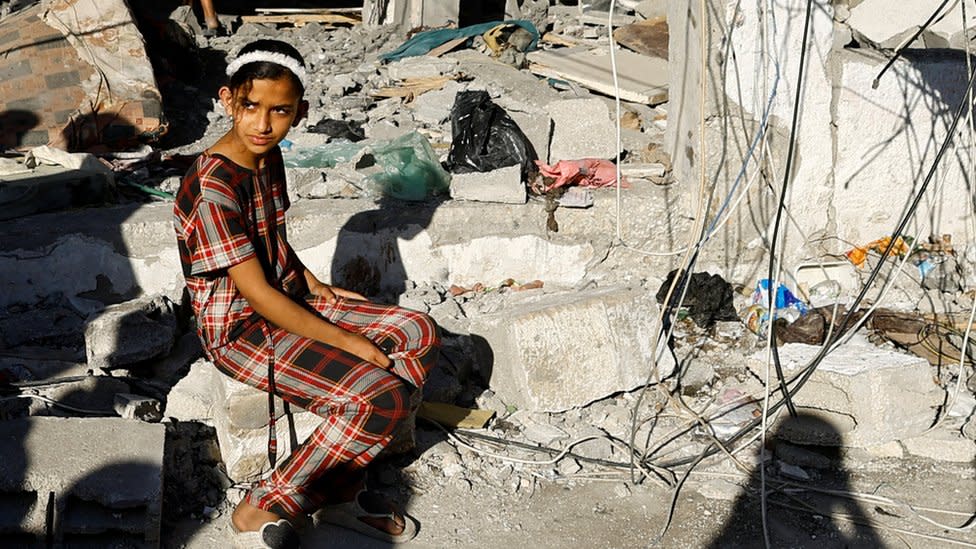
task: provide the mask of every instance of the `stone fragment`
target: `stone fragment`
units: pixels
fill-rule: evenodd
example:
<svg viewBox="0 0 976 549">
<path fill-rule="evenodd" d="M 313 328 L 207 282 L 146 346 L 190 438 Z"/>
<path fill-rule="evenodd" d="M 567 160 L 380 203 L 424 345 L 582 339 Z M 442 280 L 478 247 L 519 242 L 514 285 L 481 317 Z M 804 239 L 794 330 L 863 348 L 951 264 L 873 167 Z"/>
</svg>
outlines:
<svg viewBox="0 0 976 549">
<path fill-rule="evenodd" d="M 108 368 L 125 366 L 152 359 L 169 352 L 175 341 L 177 325 L 175 313 L 175 304 L 166 296 L 157 296 L 152 298 L 135 300 L 109 307 L 87 323 L 85 330 L 86 349 L 89 366 L 95 368 Z"/>
<path fill-rule="evenodd" d="M 519 164 L 482 173 L 476 172 L 460 174 L 453 174 L 450 189 L 451 197 L 456 200 L 467 200 L 485 202 L 494 202 L 518 204 L 525 204 L 527 197 L 526 190 L 521 178 L 521 169 Z"/>
<path fill-rule="evenodd" d="M 618 392 L 632 389 L 645 382 L 652 359 L 652 343 L 656 335 L 653 325 L 659 311 L 652 292 L 637 288 L 612 287 L 584 292 L 569 292 L 552 294 L 518 293 L 495 312 L 471 318 L 471 333 L 483 337 L 494 357 L 490 386 L 502 400 L 521 409 L 540 411 L 561 411 L 586 404 Z M 663 341 L 658 347 L 659 354 L 658 367 L 661 378 L 669 375 L 674 367 L 673 359 L 665 352 Z"/>
<path fill-rule="evenodd" d="M 658 17 L 667 17 L 667 0 L 643 0 L 634 7 L 634 11 L 646 19 Z"/>
<path fill-rule="evenodd" d="M 431 78 L 454 73 L 457 69 L 457 61 L 451 58 L 434 58 L 427 56 L 416 56 L 414 57 L 406 57 L 387 65 L 388 74 L 391 79 L 396 80 Z"/>
<path fill-rule="evenodd" d="M 606 104 L 602 99 L 571 99 L 556 101 L 549 104 L 548 110 L 552 124 L 552 136 L 548 154 L 551 164 L 560 160 L 573 160 L 585 158 L 596 158 L 609 159 L 616 156 L 616 131 Z"/>
<path fill-rule="evenodd" d="M 162 406 L 159 400 L 134 394 L 126 393 L 120 393 L 115 395 L 114 409 L 123 419 L 137 419 L 141 421 L 153 423 L 159 422 L 162 418 Z"/>
<path fill-rule="evenodd" d="M 455 80 L 446 83 L 442 89 L 430 91 L 420 95 L 413 101 L 414 118 L 420 122 L 432 125 L 438 125 L 447 121 L 450 117 L 452 107 L 455 101 L 456 94 L 463 88 Z"/>
<path fill-rule="evenodd" d="M 914 438 L 902 439 L 902 443 L 909 454 L 933 460 L 963 463 L 976 463 L 976 442 L 961 435 L 957 431 L 938 430 Z"/>
<path fill-rule="evenodd" d="M 181 421 L 209 421 L 213 419 L 214 395 L 215 383 L 214 376 L 219 374 L 210 362 L 201 359 L 190 366 L 188 373 L 173 386 L 167 396 L 164 416 Z"/>
<path fill-rule="evenodd" d="M 159 541 L 162 498 L 162 469 L 165 429 L 163 425 L 129 421 L 116 418 L 35 418 L 0 422 L 0 512 L 0 526 L 5 536 L 21 534 L 33 535 L 40 539 L 49 533 L 46 523 L 49 494 L 54 494 L 54 516 L 59 518 L 59 527 L 52 532 L 56 546 L 70 535 L 73 545 L 104 546 L 106 532 L 140 537 L 149 547 L 156 547 Z"/>
<path fill-rule="evenodd" d="M 545 112 L 524 112 L 512 110 L 506 111 L 515 122 L 532 145 L 540 161 L 548 164 L 549 145 L 552 128 L 551 123 Z"/>
<path fill-rule="evenodd" d="M 855 337 L 825 357 L 809 380 L 793 398 L 801 416 L 798 420 L 786 421 L 783 414 L 775 427 L 776 436 L 798 444 L 868 447 L 919 436 L 930 426 L 943 402 L 944 391 L 933 382 L 931 367 L 925 359 L 875 345 L 863 337 Z M 785 375 L 790 376 L 809 363 L 821 348 L 816 345 L 787 344 L 780 347 L 779 352 Z M 765 369 L 766 351 L 762 351 L 750 359 L 748 367 L 761 378 Z"/>
</svg>

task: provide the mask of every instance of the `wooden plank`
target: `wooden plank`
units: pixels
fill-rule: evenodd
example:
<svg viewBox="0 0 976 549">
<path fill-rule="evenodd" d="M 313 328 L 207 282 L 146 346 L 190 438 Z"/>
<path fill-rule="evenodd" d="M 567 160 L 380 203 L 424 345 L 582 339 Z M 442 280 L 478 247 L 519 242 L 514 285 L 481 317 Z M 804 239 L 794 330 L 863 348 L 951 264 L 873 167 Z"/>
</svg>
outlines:
<svg viewBox="0 0 976 549">
<path fill-rule="evenodd" d="M 614 95 L 613 79 L 609 52 L 604 48 L 575 47 L 571 48 L 530 52 L 527 57 L 531 63 L 529 70 L 538 75 L 572 81 L 590 89 L 610 96 Z M 668 62 L 664 59 L 646 56 L 624 50 L 616 51 L 616 59 L 621 100 L 653 105 L 668 101 Z"/>
<path fill-rule="evenodd" d="M 262 15 L 242 16 L 242 22 L 281 24 L 279 23 L 285 23 L 292 24 L 296 26 L 303 26 L 308 23 L 315 22 L 329 24 L 348 24 L 355 25 L 361 23 L 360 19 L 348 15 L 338 14 L 327 14 L 304 14 L 282 15 Z"/>
<path fill-rule="evenodd" d="M 255 11 L 259 14 L 265 14 L 269 15 L 278 14 L 311 14 L 334 13 L 362 13 L 363 7 L 350 7 L 348 8 L 256 8 Z"/>
<path fill-rule="evenodd" d="M 433 57 L 438 57 L 454 49 L 464 43 L 468 41 L 471 37 L 463 37 L 459 38 L 453 39 L 429 51 L 426 55 Z"/>
<path fill-rule="evenodd" d="M 669 29 L 666 17 L 659 17 L 619 28 L 614 31 L 614 39 L 621 45 L 643 55 L 668 59 L 669 37 Z"/>
<path fill-rule="evenodd" d="M 421 418 L 430 420 L 449 428 L 476 429 L 483 428 L 495 414 L 493 410 L 467 409 L 444 403 L 422 402 L 417 414 Z"/>
</svg>

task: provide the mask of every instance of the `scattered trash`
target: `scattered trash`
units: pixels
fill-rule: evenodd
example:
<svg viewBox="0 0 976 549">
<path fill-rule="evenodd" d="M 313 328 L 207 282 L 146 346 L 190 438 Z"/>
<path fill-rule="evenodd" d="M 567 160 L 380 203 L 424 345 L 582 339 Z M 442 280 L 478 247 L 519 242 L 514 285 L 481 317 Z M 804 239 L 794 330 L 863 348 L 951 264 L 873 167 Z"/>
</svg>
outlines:
<svg viewBox="0 0 976 549">
<path fill-rule="evenodd" d="M 733 304 L 733 291 L 731 285 L 719 275 L 700 272 L 691 274 L 690 279 L 682 274 L 671 295 L 668 306 L 673 308 L 679 304 L 685 309 L 697 326 L 704 328 L 709 328 L 719 321 L 733 321 L 738 320 Z M 675 277 L 680 272 L 676 269 L 670 272 L 656 294 L 657 303 L 663 304 Z M 683 288 L 687 285 L 687 291 Z"/>
<path fill-rule="evenodd" d="M 616 175 L 616 164 L 607 160 L 590 158 L 578 160 L 561 160 L 554 165 L 550 166 L 540 161 L 535 162 L 539 170 L 539 178 L 532 182 L 531 189 L 539 195 L 553 189 L 569 185 L 575 185 L 598 188 L 615 186 L 617 182 Z M 622 177 L 621 184 L 622 188 L 627 188 L 629 185 L 626 179 Z"/>
<path fill-rule="evenodd" d="M 594 202 L 593 194 L 591 190 L 578 187 L 572 187 L 567 189 L 565 193 L 557 200 L 561 207 L 574 208 L 587 208 L 592 206 Z"/>
<path fill-rule="evenodd" d="M 361 124 L 347 120 L 339 120 L 326 118 L 307 128 L 308 133 L 323 134 L 337 140 L 344 139 L 354 143 L 364 140 L 365 136 Z"/>
<path fill-rule="evenodd" d="M 374 192 L 402 200 L 413 201 L 422 201 L 447 192 L 450 184 L 450 176 L 441 166 L 436 155 L 425 137 L 416 132 L 411 132 L 396 139 L 370 147 L 376 164 L 382 168 L 382 172 L 369 177 L 370 186 Z"/>
<path fill-rule="evenodd" d="M 521 165 L 523 178 L 533 171 L 533 163 L 538 157 L 531 143 L 519 127 L 503 109 L 492 102 L 488 93 L 482 90 L 458 92 L 451 114 L 452 141 L 447 161 L 448 168 L 455 173 L 464 173 L 474 171 L 483 172 L 514 165 Z"/>
<path fill-rule="evenodd" d="M 717 411 L 706 413 L 707 417 L 711 418 L 709 424 L 715 436 L 721 439 L 725 439 L 732 435 L 745 425 L 760 415 L 760 410 L 757 404 L 744 392 L 736 388 L 727 388 L 716 398 L 715 403 L 718 407 Z"/>
<path fill-rule="evenodd" d="M 769 319 L 769 310 L 773 301 L 770 300 L 770 279 L 760 279 L 757 284 L 752 296 L 752 303 L 746 310 L 746 324 L 750 330 L 759 335 L 764 335 Z M 775 306 L 775 319 L 784 319 L 788 322 L 793 322 L 807 313 L 808 309 L 807 305 L 793 294 L 785 285 L 780 284 L 776 289 L 774 298 Z"/>
<path fill-rule="evenodd" d="M 845 256 L 849 259 L 851 263 L 858 267 L 862 267 L 870 250 L 881 254 L 888 248 L 891 242 L 891 237 L 887 236 L 882 238 L 875 240 L 862 247 L 856 247 L 846 252 Z M 909 238 L 898 237 L 892 250 L 891 254 L 895 256 L 903 256 L 909 254 L 911 250 L 911 242 Z"/>
</svg>

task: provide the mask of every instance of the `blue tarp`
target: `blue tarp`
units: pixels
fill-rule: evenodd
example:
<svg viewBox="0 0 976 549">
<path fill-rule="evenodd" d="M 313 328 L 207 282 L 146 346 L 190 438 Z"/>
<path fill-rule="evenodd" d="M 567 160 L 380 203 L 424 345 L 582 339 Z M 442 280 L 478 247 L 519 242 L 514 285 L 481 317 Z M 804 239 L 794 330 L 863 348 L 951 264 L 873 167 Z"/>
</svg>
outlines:
<svg viewBox="0 0 976 549">
<path fill-rule="evenodd" d="M 385 62 L 398 60 L 407 57 L 423 55 L 435 48 L 447 42 L 458 38 L 475 36 L 483 34 L 499 25 L 506 24 L 519 26 L 530 32 L 534 38 L 526 51 L 536 50 L 539 39 L 539 32 L 530 20 L 508 20 L 488 22 L 457 29 L 439 29 L 418 33 L 391 52 L 381 55 L 380 59 Z"/>
</svg>

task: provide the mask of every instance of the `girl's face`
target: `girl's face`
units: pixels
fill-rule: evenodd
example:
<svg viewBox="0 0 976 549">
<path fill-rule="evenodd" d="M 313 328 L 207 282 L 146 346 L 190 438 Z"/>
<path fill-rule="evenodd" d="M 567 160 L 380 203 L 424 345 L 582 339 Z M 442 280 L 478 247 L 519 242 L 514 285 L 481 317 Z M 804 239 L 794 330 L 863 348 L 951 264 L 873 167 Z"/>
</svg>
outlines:
<svg viewBox="0 0 976 549">
<path fill-rule="evenodd" d="M 256 160 L 264 157 L 286 136 L 290 128 L 296 126 L 307 112 L 307 103 L 302 101 L 298 90 L 290 78 L 256 79 L 251 81 L 250 88 L 242 87 L 235 91 L 225 86 L 220 89 L 219 96 L 228 115 L 232 117 L 234 122 L 230 136 L 240 152 L 248 155 Z"/>
</svg>

